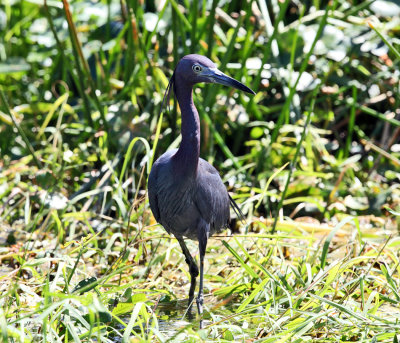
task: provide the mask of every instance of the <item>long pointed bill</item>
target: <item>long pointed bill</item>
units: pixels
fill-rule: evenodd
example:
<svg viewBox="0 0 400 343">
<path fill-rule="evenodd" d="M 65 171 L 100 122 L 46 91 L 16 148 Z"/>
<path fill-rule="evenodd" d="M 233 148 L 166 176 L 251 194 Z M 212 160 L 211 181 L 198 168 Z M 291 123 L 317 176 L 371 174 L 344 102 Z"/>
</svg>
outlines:
<svg viewBox="0 0 400 343">
<path fill-rule="evenodd" d="M 251 94 L 255 94 L 255 92 L 240 82 L 226 75 L 216 68 L 209 68 L 205 70 L 204 71 L 202 75 L 210 80 L 210 82 L 217 83 L 227 86 L 236 88 L 237 89 Z"/>
</svg>

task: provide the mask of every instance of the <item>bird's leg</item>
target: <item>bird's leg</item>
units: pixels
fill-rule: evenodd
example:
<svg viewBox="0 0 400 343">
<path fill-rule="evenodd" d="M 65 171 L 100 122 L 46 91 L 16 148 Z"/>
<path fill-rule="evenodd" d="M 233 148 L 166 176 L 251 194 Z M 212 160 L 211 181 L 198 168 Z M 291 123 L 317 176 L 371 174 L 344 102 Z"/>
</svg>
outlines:
<svg viewBox="0 0 400 343">
<path fill-rule="evenodd" d="M 199 229 L 198 239 L 199 243 L 200 266 L 200 280 L 198 297 L 197 297 L 196 301 L 199 315 L 201 316 L 203 313 L 203 304 L 204 300 L 203 291 L 203 280 L 204 264 L 204 260 L 209 234 L 209 224 L 204 223 Z M 203 321 L 204 320 L 200 319 L 200 329 L 204 328 L 203 327 Z"/>
<path fill-rule="evenodd" d="M 191 281 L 189 293 L 188 312 L 189 318 L 193 317 L 192 316 L 192 306 L 196 284 L 196 278 L 199 274 L 199 270 L 197 265 L 190 253 L 183 239 L 181 238 L 177 238 L 178 241 L 185 256 L 186 262 L 188 264 L 189 268 L 189 272 L 191 276 Z"/>
</svg>

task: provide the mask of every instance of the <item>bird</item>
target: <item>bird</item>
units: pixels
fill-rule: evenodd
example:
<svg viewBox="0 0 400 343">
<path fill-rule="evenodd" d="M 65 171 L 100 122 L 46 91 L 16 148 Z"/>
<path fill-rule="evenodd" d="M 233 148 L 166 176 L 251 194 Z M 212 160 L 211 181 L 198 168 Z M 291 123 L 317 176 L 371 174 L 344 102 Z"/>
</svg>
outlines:
<svg viewBox="0 0 400 343">
<path fill-rule="evenodd" d="M 182 139 L 179 148 L 170 150 L 161 155 L 152 166 L 148 180 L 148 188 L 149 204 L 156 221 L 164 227 L 169 234 L 173 234 L 178 241 L 189 267 L 190 281 L 188 312 L 191 314 L 197 278 L 199 274 L 199 269 L 184 241 L 184 237 L 198 242 L 199 248 L 200 270 L 199 291 L 196 300 L 198 314 L 202 317 L 204 300 L 203 291 L 203 281 L 204 261 L 207 243 L 210 236 L 228 227 L 230 219 L 230 205 L 237 214 L 242 215 L 240 209 L 228 193 L 217 170 L 209 163 L 200 157 L 200 124 L 199 115 L 193 101 L 193 89 L 197 83 L 216 83 L 231 87 L 255 95 L 254 91 L 240 82 L 222 73 L 210 59 L 202 55 L 190 54 L 180 59 L 169 82 L 164 98 L 169 97 L 172 88 L 179 104 L 181 115 L 181 133 Z M 203 328 L 203 322 L 200 318 L 200 329 Z"/>
</svg>

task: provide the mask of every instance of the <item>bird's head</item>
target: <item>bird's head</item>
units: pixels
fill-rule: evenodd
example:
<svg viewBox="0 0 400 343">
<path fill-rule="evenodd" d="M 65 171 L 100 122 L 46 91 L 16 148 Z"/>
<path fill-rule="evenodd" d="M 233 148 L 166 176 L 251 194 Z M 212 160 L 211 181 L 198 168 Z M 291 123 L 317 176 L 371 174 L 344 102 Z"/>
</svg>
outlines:
<svg viewBox="0 0 400 343">
<path fill-rule="evenodd" d="M 240 82 L 230 77 L 218 70 L 215 64 L 209 59 L 207 57 L 195 54 L 191 54 L 185 56 L 181 59 L 176 67 L 173 78 L 178 78 L 187 82 L 191 86 L 197 83 L 218 83 L 226 86 L 233 87 L 237 89 L 251 94 L 255 94 L 252 90 Z"/>
</svg>

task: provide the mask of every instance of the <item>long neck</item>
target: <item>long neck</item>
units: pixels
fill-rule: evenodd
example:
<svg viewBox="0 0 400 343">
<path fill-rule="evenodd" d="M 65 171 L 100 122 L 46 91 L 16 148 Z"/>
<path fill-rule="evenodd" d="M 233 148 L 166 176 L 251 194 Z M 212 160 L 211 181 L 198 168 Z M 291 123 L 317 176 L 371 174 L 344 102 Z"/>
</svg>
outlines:
<svg viewBox="0 0 400 343">
<path fill-rule="evenodd" d="M 196 175 L 200 151 L 200 125 L 198 112 L 193 102 L 192 90 L 192 86 L 181 80 L 177 79 L 175 86 L 176 97 L 180 106 L 182 119 L 181 130 L 182 139 L 181 144 L 174 158 L 177 168 L 177 173 L 191 177 Z"/>
</svg>

